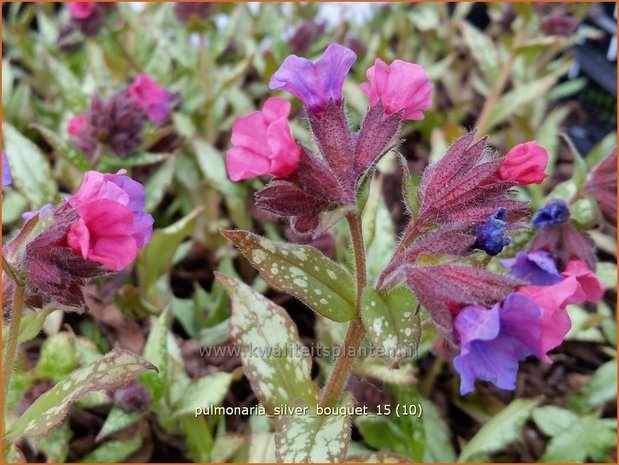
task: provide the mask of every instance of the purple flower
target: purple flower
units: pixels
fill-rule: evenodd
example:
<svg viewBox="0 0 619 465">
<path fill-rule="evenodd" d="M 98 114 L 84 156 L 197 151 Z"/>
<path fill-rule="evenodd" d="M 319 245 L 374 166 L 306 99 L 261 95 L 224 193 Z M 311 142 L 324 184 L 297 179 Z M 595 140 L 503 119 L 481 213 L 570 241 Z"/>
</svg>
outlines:
<svg viewBox="0 0 619 465">
<path fill-rule="evenodd" d="M 356 58 L 356 54 L 351 50 L 338 44 L 330 44 L 321 57 L 315 62 L 293 55 L 288 56 L 270 80 L 269 87 L 274 90 L 283 89 L 301 100 L 308 109 L 312 111 L 320 110 L 331 100 L 340 105 L 342 98 L 342 88 L 345 78 Z"/>
<path fill-rule="evenodd" d="M 543 286 L 553 285 L 562 282 L 563 278 L 559 272 L 551 255 L 547 252 L 543 250 L 536 250 L 528 252 L 518 252 L 515 258 L 503 260 L 501 262 L 503 266 L 510 269 L 510 274 L 527 281 L 532 285 Z"/>
<path fill-rule="evenodd" d="M 502 304 L 497 303 L 490 309 L 477 305 L 469 306 L 462 309 L 455 318 L 454 327 L 461 346 L 460 354 L 454 359 L 454 366 L 461 378 L 460 394 L 463 395 L 474 391 L 474 380 L 479 379 L 490 382 L 502 389 L 515 390 L 518 362 L 531 354 L 541 358 L 540 343 L 543 331 L 541 321 L 542 311 L 533 301 L 518 293 L 511 293 Z"/>
<path fill-rule="evenodd" d="M 2 155 L 2 187 L 7 186 L 11 184 L 12 182 L 12 178 L 10 170 L 10 168 L 7 156 L 5 152 L 3 150 Z"/>
<path fill-rule="evenodd" d="M 537 210 L 532 220 L 533 224 L 536 228 L 543 228 L 549 226 L 566 222 L 568 220 L 570 213 L 567 204 L 562 200 L 552 200 L 543 207 Z"/>
<path fill-rule="evenodd" d="M 482 250 L 493 256 L 501 252 L 504 247 L 510 244 L 510 239 L 505 236 L 508 224 L 505 220 L 507 212 L 506 208 L 499 208 L 496 213 L 490 216 L 483 225 L 479 226 L 476 231 L 476 241 L 473 247 Z"/>
</svg>

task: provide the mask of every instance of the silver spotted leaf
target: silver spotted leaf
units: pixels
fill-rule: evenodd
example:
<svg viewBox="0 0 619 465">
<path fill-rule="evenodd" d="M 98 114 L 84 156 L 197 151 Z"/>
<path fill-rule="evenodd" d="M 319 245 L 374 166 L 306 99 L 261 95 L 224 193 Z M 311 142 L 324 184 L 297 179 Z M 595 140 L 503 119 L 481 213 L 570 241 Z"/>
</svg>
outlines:
<svg viewBox="0 0 619 465">
<path fill-rule="evenodd" d="M 344 412 L 354 407 L 354 401 L 348 394 L 337 407 L 335 413 L 331 412 L 318 415 L 316 409 L 309 408 L 306 414 L 283 416 L 277 424 L 275 437 L 276 449 L 276 455 L 278 462 L 289 463 L 335 463 L 344 462 L 350 441 L 351 427 L 351 416 L 339 411 L 340 408 Z"/>
<path fill-rule="evenodd" d="M 361 318 L 369 337 L 377 351 L 377 355 L 393 365 L 397 364 L 401 359 L 415 355 L 420 339 L 421 332 L 420 325 L 420 317 L 417 310 L 417 300 L 413 294 L 407 287 L 397 286 L 384 295 L 371 288 L 365 288 L 363 296 L 363 302 L 361 308 Z"/>
<path fill-rule="evenodd" d="M 290 405 L 297 401 L 309 406 L 317 404 L 319 389 L 311 378 L 311 358 L 305 346 L 300 341 L 296 327 L 284 309 L 278 306 L 239 280 L 217 273 L 217 281 L 228 293 L 232 301 L 232 314 L 230 320 L 230 333 L 240 352 L 244 370 L 258 398 L 268 412 L 273 414 L 275 406 Z"/>
<path fill-rule="evenodd" d="M 12 441 L 24 436 L 40 436 L 47 433 L 61 422 L 68 412 L 71 404 L 77 401 L 89 392 L 103 390 L 113 390 L 124 386 L 134 379 L 138 374 L 148 370 L 156 370 L 156 367 L 144 359 L 126 350 L 114 350 L 90 365 L 79 369 L 73 372 L 36 400 L 12 426 L 5 438 Z"/>
<path fill-rule="evenodd" d="M 311 246 L 276 242 L 246 231 L 236 230 L 226 230 L 221 233 L 236 245 L 269 284 L 297 298 L 319 314 L 334 321 L 343 322 L 351 320 L 354 316 L 355 286 L 352 276 L 342 267 Z"/>
</svg>

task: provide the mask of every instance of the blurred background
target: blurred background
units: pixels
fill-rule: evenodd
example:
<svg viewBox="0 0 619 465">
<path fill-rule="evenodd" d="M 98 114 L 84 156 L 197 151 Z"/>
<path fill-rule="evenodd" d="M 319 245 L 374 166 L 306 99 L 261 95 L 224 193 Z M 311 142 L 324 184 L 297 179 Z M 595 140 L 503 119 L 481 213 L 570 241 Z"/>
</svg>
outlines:
<svg viewBox="0 0 619 465">
<path fill-rule="evenodd" d="M 423 121 L 406 124 L 400 150 L 414 174 L 441 157 L 453 140 L 473 128 L 489 136 L 490 145 L 503 152 L 520 142 L 536 139 L 550 154 L 548 181 L 520 192 L 536 210 L 551 196 L 577 201 L 589 173 L 598 162 L 616 150 L 616 3 L 220 3 L 116 3 L 102 5 L 88 21 L 74 21 L 63 3 L 3 3 L 2 99 L 4 144 L 28 162 L 14 165 L 14 185 L 3 190 L 2 221 L 5 241 L 23 225 L 22 214 L 73 193 L 94 161 L 74 146 L 66 128 L 70 118 L 86 110 L 94 94 L 105 97 L 130 83 L 138 73 L 147 73 L 175 95 L 173 115 L 162 125 L 144 127 L 139 148 L 127 158 L 108 153 L 95 163 L 98 170 L 113 172 L 123 168 L 147 187 L 147 209 L 155 216 L 156 236 L 133 267 L 89 287 L 87 314 L 50 313 L 39 335 L 26 342 L 7 404 L 17 416 L 66 374 L 113 347 L 124 347 L 148 357 L 155 346 L 165 353 L 161 397 L 153 400 L 138 383 L 119 396 L 103 392 L 75 404 L 62 426 L 45 437 L 28 439 L 19 448 L 27 461 L 273 462 L 273 432 L 266 418 L 243 416 L 193 418 L 192 408 L 205 405 L 250 406 L 257 402 L 235 356 L 203 356 L 201 346 L 229 347 L 228 326 L 230 311 L 226 294 L 214 282 L 214 270 L 238 276 L 290 312 L 306 345 L 335 345 L 341 338 L 342 328 L 321 319 L 299 302 L 268 286 L 219 234 L 220 227 L 247 229 L 277 240 L 300 241 L 285 224 L 253 207 L 253 193 L 264 185 L 265 178 L 234 184 L 227 177 L 224 160 L 234 119 L 257 109 L 272 94 L 267 81 L 289 53 L 316 59 L 329 43 L 338 42 L 356 51 L 358 58 L 343 88 L 352 124 L 357 125 L 368 104 L 359 87 L 374 59 L 411 61 L 423 65 L 435 87 L 433 105 Z M 594 239 L 598 252 L 598 275 L 608 289 L 601 304 L 570 307 L 573 328 L 566 342 L 555 351 L 553 365 L 529 360 L 521 365 L 517 390 L 512 394 L 480 382 L 477 393 L 460 398 L 451 363 L 431 353 L 432 330 L 425 331 L 418 356 L 394 371 L 375 359 L 359 363 L 349 387 L 360 404 L 375 408 L 386 403 L 424 402 L 424 419 L 381 417 L 355 419 L 350 453 L 391 450 L 418 462 L 481 461 L 519 462 L 616 461 L 616 216 L 598 219 L 584 202 L 571 211 L 574 222 Z M 377 230 L 371 254 L 385 256 L 407 220 L 400 198 L 402 176 L 394 158 L 380 164 L 383 182 L 376 203 L 384 229 Z M 338 226 L 311 244 L 343 263 L 349 262 L 347 236 Z M 299 102 L 294 100 L 291 122 L 296 139 L 310 141 Z M 323 377 L 326 360 L 315 360 L 313 374 Z M 528 241 L 527 231 L 516 244 Z"/>
</svg>

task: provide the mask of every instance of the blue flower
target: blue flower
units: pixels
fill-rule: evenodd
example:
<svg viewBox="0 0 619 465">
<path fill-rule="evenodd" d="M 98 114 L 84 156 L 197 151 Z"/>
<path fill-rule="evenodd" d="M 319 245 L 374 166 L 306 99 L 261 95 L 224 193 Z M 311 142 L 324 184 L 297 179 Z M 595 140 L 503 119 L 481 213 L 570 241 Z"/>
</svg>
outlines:
<svg viewBox="0 0 619 465">
<path fill-rule="evenodd" d="M 478 249 L 483 250 L 490 255 L 496 255 L 501 252 L 504 247 L 510 244 L 510 239 L 505 236 L 508 224 L 504 219 L 505 219 L 507 211 L 505 208 L 500 208 L 496 213 L 489 217 L 485 223 L 477 228 L 476 233 L 476 241 L 473 247 Z"/>
<path fill-rule="evenodd" d="M 5 152 L 3 150 L 2 155 L 2 187 L 7 186 L 11 184 L 12 180 L 8 159 Z"/>
<path fill-rule="evenodd" d="M 533 285 L 540 286 L 545 286 L 557 284 L 564 279 L 559 272 L 551 255 L 547 252 L 543 250 L 536 250 L 528 252 L 518 252 L 515 258 L 500 261 L 503 266 L 510 269 L 510 274 L 516 277 L 524 280 Z"/>
<path fill-rule="evenodd" d="M 541 319 L 542 311 L 533 301 L 519 293 L 511 293 L 502 304 L 498 303 L 489 309 L 479 305 L 467 306 L 460 311 L 454 321 L 454 327 L 461 346 L 460 354 L 453 359 L 454 367 L 461 377 L 460 394 L 464 395 L 473 391 L 475 379 L 487 381 L 502 389 L 515 390 L 518 362 L 530 355 L 541 357 L 541 341 L 543 330 Z"/>
<path fill-rule="evenodd" d="M 566 222 L 568 220 L 570 213 L 567 204 L 562 200 L 552 200 L 543 207 L 537 210 L 532 220 L 533 224 L 536 228 L 541 228 Z"/>
</svg>

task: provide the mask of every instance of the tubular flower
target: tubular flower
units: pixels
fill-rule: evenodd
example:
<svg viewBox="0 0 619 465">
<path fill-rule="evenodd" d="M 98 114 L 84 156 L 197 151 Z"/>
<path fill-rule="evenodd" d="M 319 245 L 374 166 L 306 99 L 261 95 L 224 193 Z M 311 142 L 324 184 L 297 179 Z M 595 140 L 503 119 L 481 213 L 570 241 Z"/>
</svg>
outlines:
<svg viewBox="0 0 619 465">
<path fill-rule="evenodd" d="M 369 81 L 360 85 L 361 89 L 367 94 L 370 100 L 370 106 L 374 107 L 381 101 L 386 114 L 391 114 L 402 111 L 402 120 L 420 120 L 424 118 L 423 111 L 430 109 L 432 104 L 432 94 L 433 86 L 430 82 L 423 68 L 419 65 L 396 59 L 390 66 L 379 59 L 376 59 L 374 65 L 368 69 L 366 75 Z"/>
<path fill-rule="evenodd" d="M 568 263 L 562 275 L 562 281 L 556 284 L 548 286 L 522 286 L 517 291 L 535 301 L 542 311 L 542 320 L 543 334 L 540 342 L 542 360 L 547 363 L 551 363 L 552 359 L 546 353 L 559 346 L 571 328 L 571 322 L 567 310 L 567 305 L 588 301 L 593 302 L 599 301 L 605 291 L 596 276 L 592 273 L 585 263 L 579 260 L 575 260 Z"/>
<path fill-rule="evenodd" d="M 330 44 L 322 56 L 315 62 L 293 55 L 288 56 L 277 71 L 273 75 L 269 84 L 270 89 L 277 90 L 281 89 L 286 91 L 301 100 L 308 109 L 313 112 L 321 110 L 332 100 L 336 105 L 340 105 L 342 100 L 342 88 L 344 80 L 352 65 L 356 60 L 356 54 L 351 50 L 338 44 Z"/>
<path fill-rule="evenodd" d="M 501 303 L 495 304 L 491 309 L 478 305 L 465 307 L 455 317 L 454 328 L 461 347 L 460 354 L 454 358 L 454 366 L 461 378 L 460 393 L 463 395 L 473 391 L 475 379 L 481 379 L 492 383 L 502 389 L 515 390 L 518 362 L 531 355 L 540 356 L 540 342 L 543 331 L 541 321 L 542 311 L 534 301 L 519 293 L 512 293 Z"/>
<path fill-rule="evenodd" d="M 541 184 L 548 175 L 544 171 L 548 162 L 548 154 L 546 150 L 535 141 L 531 141 L 514 146 L 507 154 L 497 173 L 498 178 L 507 181 L 511 181 L 515 182 L 519 185 Z"/>
<path fill-rule="evenodd" d="M 300 161 L 301 149 L 293 140 L 287 119 L 290 113 L 291 106 L 289 102 L 283 98 L 271 97 L 265 103 L 263 109 L 237 119 L 233 124 L 232 131 L 232 143 L 234 147 L 226 153 L 226 163 L 229 176 L 234 182 L 266 174 L 270 174 L 280 177 L 285 177 L 295 172 Z"/>
<path fill-rule="evenodd" d="M 138 74 L 132 83 L 128 88 L 127 93 L 136 100 L 138 104 L 145 112 L 149 120 L 155 124 L 161 124 L 167 119 L 170 112 L 171 105 L 170 103 L 171 95 L 165 88 L 159 85 L 156 81 L 146 74 Z"/>
<path fill-rule="evenodd" d="M 557 199 L 551 201 L 543 207 L 537 210 L 532 220 L 533 224 L 536 228 L 543 228 L 549 226 L 563 223 L 567 221 L 570 215 L 569 208 L 565 202 Z"/>
<path fill-rule="evenodd" d="M 545 286 L 560 283 L 563 279 L 551 255 L 547 252 L 543 250 L 535 250 L 528 252 L 518 252 L 515 258 L 503 260 L 501 262 L 503 266 L 510 269 L 510 274 L 516 277 L 524 280 L 531 284 Z"/>
<path fill-rule="evenodd" d="M 124 175 L 126 171 L 122 170 L 115 174 L 104 174 L 93 171 L 87 172 L 79 189 L 67 202 L 68 206 L 77 209 L 79 219 L 69 229 L 67 236 L 67 243 L 72 250 L 87 259 L 100 263 L 110 269 L 118 271 L 124 268 L 135 259 L 138 252 L 151 237 L 153 221 L 152 216 L 144 212 L 145 200 L 144 188 L 141 184 Z"/>
</svg>

